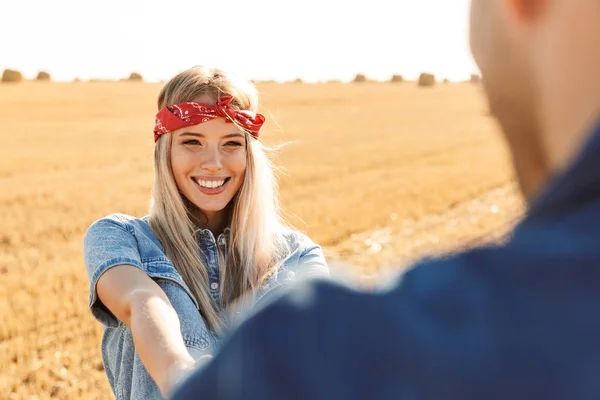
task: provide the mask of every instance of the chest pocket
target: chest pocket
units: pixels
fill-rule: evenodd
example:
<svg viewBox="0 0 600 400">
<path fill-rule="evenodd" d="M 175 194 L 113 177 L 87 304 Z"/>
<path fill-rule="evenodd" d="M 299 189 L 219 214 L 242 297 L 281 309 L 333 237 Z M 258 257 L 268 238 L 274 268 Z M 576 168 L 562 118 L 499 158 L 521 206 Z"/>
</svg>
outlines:
<svg viewBox="0 0 600 400">
<path fill-rule="evenodd" d="M 205 354 L 211 354 L 215 345 L 215 338 L 208 329 L 206 324 L 202 316 L 198 310 L 197 304 L 190 291 L 177 271 L 168 259 L 161 258 L 159 259 L 143 260 L 142 264 L 149 276 L 154 279 L 164 292 L 175 310 L 179 318 L 181 327 L 181 332 L 186 346 L 193 358 L 197 358 Z"/>
</svg>

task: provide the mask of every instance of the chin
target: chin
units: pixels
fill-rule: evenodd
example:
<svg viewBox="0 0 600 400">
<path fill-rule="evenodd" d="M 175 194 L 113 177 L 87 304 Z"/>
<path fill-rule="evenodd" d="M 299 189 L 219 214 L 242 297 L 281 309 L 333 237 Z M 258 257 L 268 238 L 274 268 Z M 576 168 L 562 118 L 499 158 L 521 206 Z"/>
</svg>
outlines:
<svg viewBox="0 0 600 400">
<path fill-rule="evenodd" d="M 226 209 L 231 202 L 232 202 L 233 196 L 218 196 L 222 198 L 204 198 L 204 196 L 192 196 L 192 202 L 199 210 L 209 212 L 220 212 Z"/>
<path fill-rule="evenodd" d="M 209 212 L 213 213 L 216 212 L 220 212 L 226 209 L 227 208 L 227 204 L 223 205 L 211 205 L 199 204 L 195 204 L 198 209 L 203 212 Z"/>
</svg>

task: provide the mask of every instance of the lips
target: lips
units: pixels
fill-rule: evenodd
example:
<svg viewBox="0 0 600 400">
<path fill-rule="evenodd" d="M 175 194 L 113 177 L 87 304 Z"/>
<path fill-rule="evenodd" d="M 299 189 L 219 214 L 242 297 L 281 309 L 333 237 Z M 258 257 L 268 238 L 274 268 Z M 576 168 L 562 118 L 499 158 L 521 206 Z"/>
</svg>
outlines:
<svg viewBox="0 0 600 400">
<path fill-rule="evenodd" d="M 216 195 L 222 193 L 225 189 L 227 184 L 231 179 L 230 177 L 222 178 L 217 178 L 209 179 L 201 177 L 192 177 L 192 179 L 197 188 L 205 195 Z"/>
<path fill-rule="evenodd" d="M 231 178 L 226 178 L 219 180 L 211 180 L 196 178 L 191 178 L 200 186 L 206 188 L 217 188 L 222 186 Z"/>
</svg>

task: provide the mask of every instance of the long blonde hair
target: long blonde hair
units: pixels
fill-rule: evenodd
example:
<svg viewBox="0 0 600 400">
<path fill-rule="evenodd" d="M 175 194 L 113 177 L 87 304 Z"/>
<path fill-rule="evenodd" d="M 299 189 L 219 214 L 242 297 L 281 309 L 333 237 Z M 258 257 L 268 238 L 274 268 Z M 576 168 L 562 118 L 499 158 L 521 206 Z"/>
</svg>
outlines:
<svg viewBox="0 0 600 400">
<path fill-rule="evenodd" d="M 247 164 L 244 180 L 238 192 L 231 201 L 229 220 L 230 235 L 225 252 L 219 256 L 221 276 L 220 293 L 224 306 L 228 305 L 259 288 L 275 272 L 288 251 L 283 232 L 287 226 L 280 213 L 277 184 L 272 163 L 267 154 L 271 150 L 246 132 Z M 179 191 L 172 172 L 171 155 L 171 134 L 160 136 L 155 146 L 154 158 L 155 180 L 149 219 L 149 224 L 162 244 L 165 252 L 183 278 L 199 305 L 200 311 L 210 329 L 220 333 L 223 326 L 218 312 L 219 308 L 210 295 L 208 274 L 201 258 L 197 239 L 193 234 L 199 228 L 194 225 L 189 202 Z M 172 78 L 161 90 L 158 100 L 158 110 L 167 105 L 191 101 L 203 95 L 209 94 L 214 100 L 223 95 L 233 95 L 232 107 L 258 112 L 258 92 L 250 82 L 237 82 L 222 70 L 200 66 L 189 69 Z"/>
</svg>

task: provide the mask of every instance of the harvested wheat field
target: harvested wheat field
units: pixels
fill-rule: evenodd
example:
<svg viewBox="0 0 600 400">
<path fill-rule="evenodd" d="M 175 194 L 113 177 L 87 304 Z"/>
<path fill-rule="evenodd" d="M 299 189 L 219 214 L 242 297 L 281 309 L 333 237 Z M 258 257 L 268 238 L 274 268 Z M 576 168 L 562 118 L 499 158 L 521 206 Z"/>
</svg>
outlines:
<svg viewBox="0 0 600 400">
<path fill-rule="evenodd" d="M 263 96 L 263 111 L 269 118 L 264 141 L 275 144 L 289 142 L 276 162 L 285 168 L 280 180 L 282 202 L 291 222 L 325 247 L 332 264 L 345 263 L 362 282 L 373 282 L 383 265 L 399 270 L 416 258 L 447 252 L 489 240 L 501 239 L 522 212 L 521 198 L 516 194 L 506 149 L 495 124 L 489 116 L 478 84 L 450 84 L 421 89 L 413 82 L 399 84 L 366 82 L 359 84 L 266 84 L 259 86 Z M 0 311 L 0 399 L 112 399 L 99 354 L 101 329 L 87 311 L 88 283 L 82 258 L 82 236 L 92 221 L 114 211 L 141 216 L 147 212 L 152 181 L 152 133 L 158 84 L 135 82 L 105 83 L 40 83 L 0 84 Z"/>
</svg>

